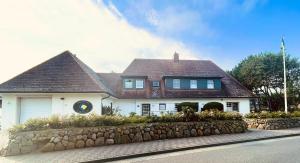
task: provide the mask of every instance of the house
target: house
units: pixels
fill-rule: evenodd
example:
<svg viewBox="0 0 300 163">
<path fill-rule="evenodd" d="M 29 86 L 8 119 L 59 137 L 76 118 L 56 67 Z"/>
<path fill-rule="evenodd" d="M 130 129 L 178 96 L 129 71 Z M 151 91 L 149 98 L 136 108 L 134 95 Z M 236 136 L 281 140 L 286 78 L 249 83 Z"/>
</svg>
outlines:
<svg viewBox="0 0 300 163">
<path fill-rule="evenodd" d="M 123 73 L 96 73 L 68 50 L 44 62 L 0 85 L 0 96 L 2 96 L 2 106 L 3 113 L 2 124 L 3 128 L 8 128 L 15 124 L 23 123 L 30 118 L 43 117 L 47 117 L 54 114 L 65 115 L 74 114 L 89 114 L 93 112 L 101 114 L 103 106 L 111 106 L 118 109 L 120 114 L 127 115 L 132 112 L 142 115 L 159 114 L 162 112 L 176 112 L 176 105 L 183 102 L 190 102 L 196 104 L 200 112 L 206 103 L 211 102 L 220 102 L 224 107 L 224 111 L 238 111 L 243 114 L 250 112 L 250 99 L 253 97 L 251 92 L 212 62 L 207 60 L 180 60 L 179 56 L 176 52 L 173 59 L 136 59 L 127 67 Z"/>
</svg>

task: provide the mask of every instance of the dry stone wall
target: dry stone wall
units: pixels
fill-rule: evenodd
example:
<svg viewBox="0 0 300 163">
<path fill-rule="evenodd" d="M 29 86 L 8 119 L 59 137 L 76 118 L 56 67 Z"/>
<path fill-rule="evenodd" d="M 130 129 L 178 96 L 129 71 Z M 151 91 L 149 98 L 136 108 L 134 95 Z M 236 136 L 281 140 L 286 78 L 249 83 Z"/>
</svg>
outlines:
<svg viewBox="0 0 300 163">
<path fill-rule="evenodd" d="M 10 155 L 15 155 L 33 152 L 44 152 L 65 150 L 69 149 L 118 144 L 123 144 L 148 141 L 157 140 L 176 138 L 203 136 L 223 134 L 241 133 L 247 131 L 247 124 L 243 121 L 230 121 L 195 122 L 158 123 L 146 124 L 128 125 L 124 126 L 104 127 L 75 128 L 57 129 L 53 129 L 37 131 L 19 132 L 21 133 L 8 134 L 8 140 L 1 148 L 1 155 L 5 156 Z"/>
<path fill-rule="evenodd" d="M 284 129 L 291 128 L 300 127 L 300 118 L 270 118 L 268 119 L 245 119 L 246 124 L 247 122 L 248 128 L 264 129 L 267 130 L 273 130 Z"/>
</svg>

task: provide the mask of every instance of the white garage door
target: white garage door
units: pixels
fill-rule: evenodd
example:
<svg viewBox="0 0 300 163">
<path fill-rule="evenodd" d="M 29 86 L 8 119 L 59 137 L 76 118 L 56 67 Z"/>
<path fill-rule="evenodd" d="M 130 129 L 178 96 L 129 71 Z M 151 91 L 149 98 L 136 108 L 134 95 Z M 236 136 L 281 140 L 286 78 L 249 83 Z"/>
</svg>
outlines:
<svg viewBox="0 0 300 163">
<path fill-rule="evenodd" d="M 20 123 L 24 123 L 26 121 L 31 118 L 36 118 L 47 117 L 51 115 L 51 111 L 52 105 L 51 98 L 21 98 L 20 113 Z"/>
</svg>

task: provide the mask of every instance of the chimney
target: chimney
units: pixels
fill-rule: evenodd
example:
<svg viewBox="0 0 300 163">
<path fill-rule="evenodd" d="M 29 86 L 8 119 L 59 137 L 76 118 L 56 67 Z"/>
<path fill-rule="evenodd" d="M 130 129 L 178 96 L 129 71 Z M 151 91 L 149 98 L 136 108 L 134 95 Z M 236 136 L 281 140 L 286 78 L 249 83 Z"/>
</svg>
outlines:
<svg viewBox="0 0 300 163">
<path fill-rule="evenodd" d="M 176 51 L 174 54 L 174 61 L 175 63 L 179 63 L 179 55 Z"/>
</svg>

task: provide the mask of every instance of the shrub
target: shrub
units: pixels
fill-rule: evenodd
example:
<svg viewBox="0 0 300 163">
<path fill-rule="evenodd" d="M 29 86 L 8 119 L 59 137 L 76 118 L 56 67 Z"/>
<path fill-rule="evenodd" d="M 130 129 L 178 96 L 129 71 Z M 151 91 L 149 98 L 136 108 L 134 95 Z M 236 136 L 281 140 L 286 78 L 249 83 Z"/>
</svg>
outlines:
<svg viewBox="0 0 300 163">
<path fill-rule="evenodd" d="M 263 119 L 270 118 L 287 118 L 296 117 L 300 117 L 300 112 L 296 111 L 292 113 L 286 113 L 281 111 L 273 112 L 261 111 L 263 112 L 255 113 L 249 113 L 245 115 L 245 118 Z"/>
<path fill-rule="evenodd" d="M 216 109 L 220 111 L 224 111 L 224 107 L 222 103 L 216 102 L 210 102 L 204 105 L 202 110 L 204 111 L 207 110 L 212 110 Z"/>
<path fill-rule="evenodd" d="M 107 126 L 114 126 L 130 124 L 145 123 L 160 123 L 183 122 L 208 121 L 213 120 L 241 120 L 242 116 L 238 113 L 234 112 L 221 112 L 217 110 L 204 111 L 199 113 L 195 113 L 193 109 L 188 107 L 184 107 L 182 112 L 174 114 L 170 113 L 164 113 L 160 116 L 153 115 L 151 116 L 141 116 L 133 114 L 127 117 L 118 115 L 110 116 L 112 115 L 96 115 L 98 114 L 81 115 L 61 116 L 55 115 L 48 118 L 32 119 L 29 120 L 23 124 L 17 125 L 10 129 L 11 132 L 29 131 L 36 130 L 64 128 L 71 127 L 84 127 Z M 296 114 L 300 114 L 300 112 Z"/>
<path fill-rule="evenodd" d="M 205 110 L 205 111 L 198 113 L 198 117 L 199 121 L 216 120 L 242 120 L 242 115 L 237 112 L 222 112 L 218 110 Z"/>
<path fill-rule="evenodd" d="M 180 116 L 183 120 L 188 122 L 189 121 L 197 121 L 197 117 L 198 118 L 195 113 L 194 109 L 188 106 L 183 106 L 182 109 Z"/>
<path fill-rule="evenodd" d="M 198 103 L 186 102 L 181 102 L 183 103 L 176 104 L 177 111 L 180 112 L 182 111 L 184 107 L 188 107 L 193 109 L 195 111 L 193 112 L 198 112 Z"/>
</svg>

